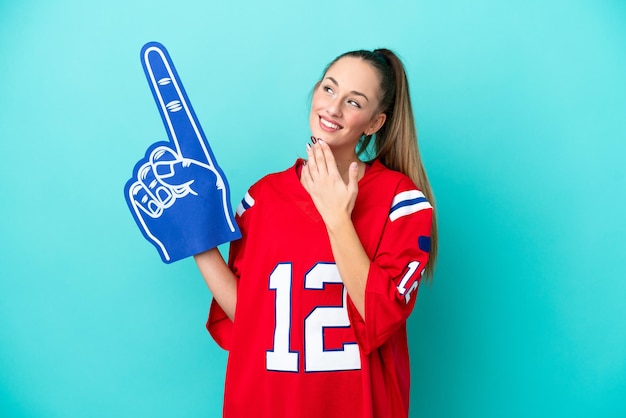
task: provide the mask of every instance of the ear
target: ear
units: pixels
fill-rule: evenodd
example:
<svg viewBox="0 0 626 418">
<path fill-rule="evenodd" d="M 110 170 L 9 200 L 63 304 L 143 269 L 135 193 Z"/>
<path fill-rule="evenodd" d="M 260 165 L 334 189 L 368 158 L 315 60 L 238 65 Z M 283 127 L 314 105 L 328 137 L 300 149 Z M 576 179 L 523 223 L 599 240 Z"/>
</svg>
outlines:
<svg viewBox="0 0 626 418">
<path fill-rule="evenodd" d="M 367 136 L 372 135 L 378 131 L 384 124 L 386 120 L 386 114 L 384 113 L 379 113 L 373 118 L 371 123 L 365 133 Z"/>
</svg>

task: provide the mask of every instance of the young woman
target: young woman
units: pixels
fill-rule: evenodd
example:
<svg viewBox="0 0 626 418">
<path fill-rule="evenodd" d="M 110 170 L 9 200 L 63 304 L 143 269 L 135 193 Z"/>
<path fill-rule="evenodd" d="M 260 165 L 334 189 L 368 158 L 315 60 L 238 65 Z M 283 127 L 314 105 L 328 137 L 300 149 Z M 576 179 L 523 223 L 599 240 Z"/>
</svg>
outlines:
<svg viewBox="0 0 626 418">
<path fill-rule="evenodd" d="M 310 113 L 311 143 L 306 145 L 307 161 L 300 159 L 288 170 L 268 175 L 252 186 L 236 212 L 243 239 L 231 243 L 228 266 L 216 249 L 194 256 L 200 270 L 214 297 L 206 327 L 219 345 L 229 351 L 225 388 L 224 417 L 408 417 L 409 398 L 409 362 L 405 321 L 413 308 L 422 274 L 432 276 L 437 244 L 432 194 L 419 154 L 406 76 L 402 63 L 392 51 L 381 49 L 373 51 L 352 51 L 337 57 L 327 68 L 314 90 Z M 363 161 L 359 155 L 375 154 L 371 160 Z"/>
</svg>

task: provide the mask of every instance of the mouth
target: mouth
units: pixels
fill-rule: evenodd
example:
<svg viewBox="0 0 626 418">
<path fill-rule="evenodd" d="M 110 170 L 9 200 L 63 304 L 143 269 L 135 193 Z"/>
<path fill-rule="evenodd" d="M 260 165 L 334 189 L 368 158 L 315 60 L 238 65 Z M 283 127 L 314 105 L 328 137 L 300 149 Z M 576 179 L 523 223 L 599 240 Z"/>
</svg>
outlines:
<svg viewBox="0 0 626 418">
<path fill-rule="evenodd" d="M 320 116 L 319 119 L 320 123 L 320 127 L 324 130 L 328 132 L 333 132 L 342 129 L 342 126 L 338 124 L 324 118 Z"/>
</svg>

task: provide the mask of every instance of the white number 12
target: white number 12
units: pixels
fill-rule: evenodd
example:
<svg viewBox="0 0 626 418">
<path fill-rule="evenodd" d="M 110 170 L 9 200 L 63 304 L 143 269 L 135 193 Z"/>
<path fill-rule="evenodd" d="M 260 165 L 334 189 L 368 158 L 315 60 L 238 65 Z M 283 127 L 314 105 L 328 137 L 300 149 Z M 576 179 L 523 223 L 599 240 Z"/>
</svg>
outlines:
<svg viewBox="0 0 626 418">
<path fill-rule="evenodd" d="M 323 334 L 325 328 L 344 328 L 350 326 L 346 305 L 347 291 L 343 286 L 342 306 L 319 306 L 313 309 L 304 322 L 305 337 L 304 348 L 304 372 L 355 370 L 361 369 L 359 349 L 357 343 L 344 343 L 342 349 L 336 350 L 325 350 Z M 266 366 L 268 370 L 279 371 L 298 372 L 299 366 L 299 352 L 289 350 L 291 322 L 291 303 L 292 267 L 290 263 L 279 263 L 270 275 L 269 288 L 276 292 L 275 303 L 275 313 L 276 319 L 273 342 L 273 349 L 266 352 Z M 323 290 L 326 283 L 342 283 L 336 264 L 328 263 L 317 263 L 305 276 L 304 288 L 308 290 Z"/>
</svg>

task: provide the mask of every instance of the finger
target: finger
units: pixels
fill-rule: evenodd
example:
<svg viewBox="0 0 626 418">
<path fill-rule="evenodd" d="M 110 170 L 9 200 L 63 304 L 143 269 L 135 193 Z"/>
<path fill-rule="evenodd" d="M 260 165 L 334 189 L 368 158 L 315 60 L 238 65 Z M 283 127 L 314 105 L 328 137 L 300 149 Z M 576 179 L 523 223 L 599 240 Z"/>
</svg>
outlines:
<svg viewBox="0 0 626 418">
<path fill-rule="evenodd" d="M 356 194 L 358 191 L 358 165 L 356 162 L 352 162 L 349 167 L 349 172 L 348 191 L 352 194 Z"/>
<path fill-rule="evenodd" d="M 212 166 L 213 162 L 210 156 L 209 147 L 199 122 L 196 117 L 178 74 L 166 49 L 160 44 L 155 42 L 144 45 L 142 52 L 142 62 L 146 76 L 169 137 L 179 155 L 206 163 Z"/>
<path fill-rule="evenodd" d="M 321 152 L 324 158 L 325 166 L 327 171 L 338 174 L 338 171 L 335 159 L 334 160 L 334 155 L 330 147 L 327 143 L 322 140 L 318 141 L 320 148 Z"/>
<path fill-rule="evenodd" d="M 135 208 L 146 214 L 152 218 L 158 218 L 163 211 L 162 205 L 154 199 L 151 193 L 150 194 L 141 182 L 135 182 L 129 187 L 128 191 L 130 200 Z"/>
<path fill-rule="evenodd" d="M 154 166 L 149 162 L 142 165 L 139 169 L 137 175 L 137 182 L 141 184 L 150 200 L 154 201 L 160 208 L 166 208 L 172 205 L 175 198 L 167 185 L 163 184 L 156 175 L 154 171 Z"/>
<path fill-rule="evenodd" d="M 318 169 L 315 152 L 313 147 L 316 145 L 311 146 L 311 145 L 307 143 L 307 154 L 308 160 L 306 166 L 302 167 L 309 173 L 309 176 L 311 176 L 311 181 L 313 175 L 318 173 Z"/>
<path fill-rule="evenodd" d="M 323 141 L 320 138 L 316 143 L 316 144 L 312 146 L 312 152 L 316 167 L 318 173 L 323 174 L 327 174 L 328 170 L 327 168 L 327 164 L 323 149 L 322 148 Z"/>
<path fill-rule="evenodd" d="M 149 161 L 153 168 L 156 176 L 161 182 L 166 182 L 166 180 L 174 174 L 174 166 L 180 159 L 178 155 L 168 147 L 162 146 L 154 149 L 151 153 Z"/>
<path fill-rule="evenodd" d="M 160 194 L 157 196 L 162 200 L 165 207 L 170 207 L 174 202 L 175 198 L 183 197 L 189 193 L 189 189 L 185 183 L 174 177 L 178 171 L 178 173 L 185 170 L 176 169 L 177 166 L 181 166 L 185 160 L 180 158 L 174 151 L 167 147 L 163 146 L 155 148 L 151 153 L 149 160 L 150 167 L 155 179 L 158 180 Z"/>
</svg>

